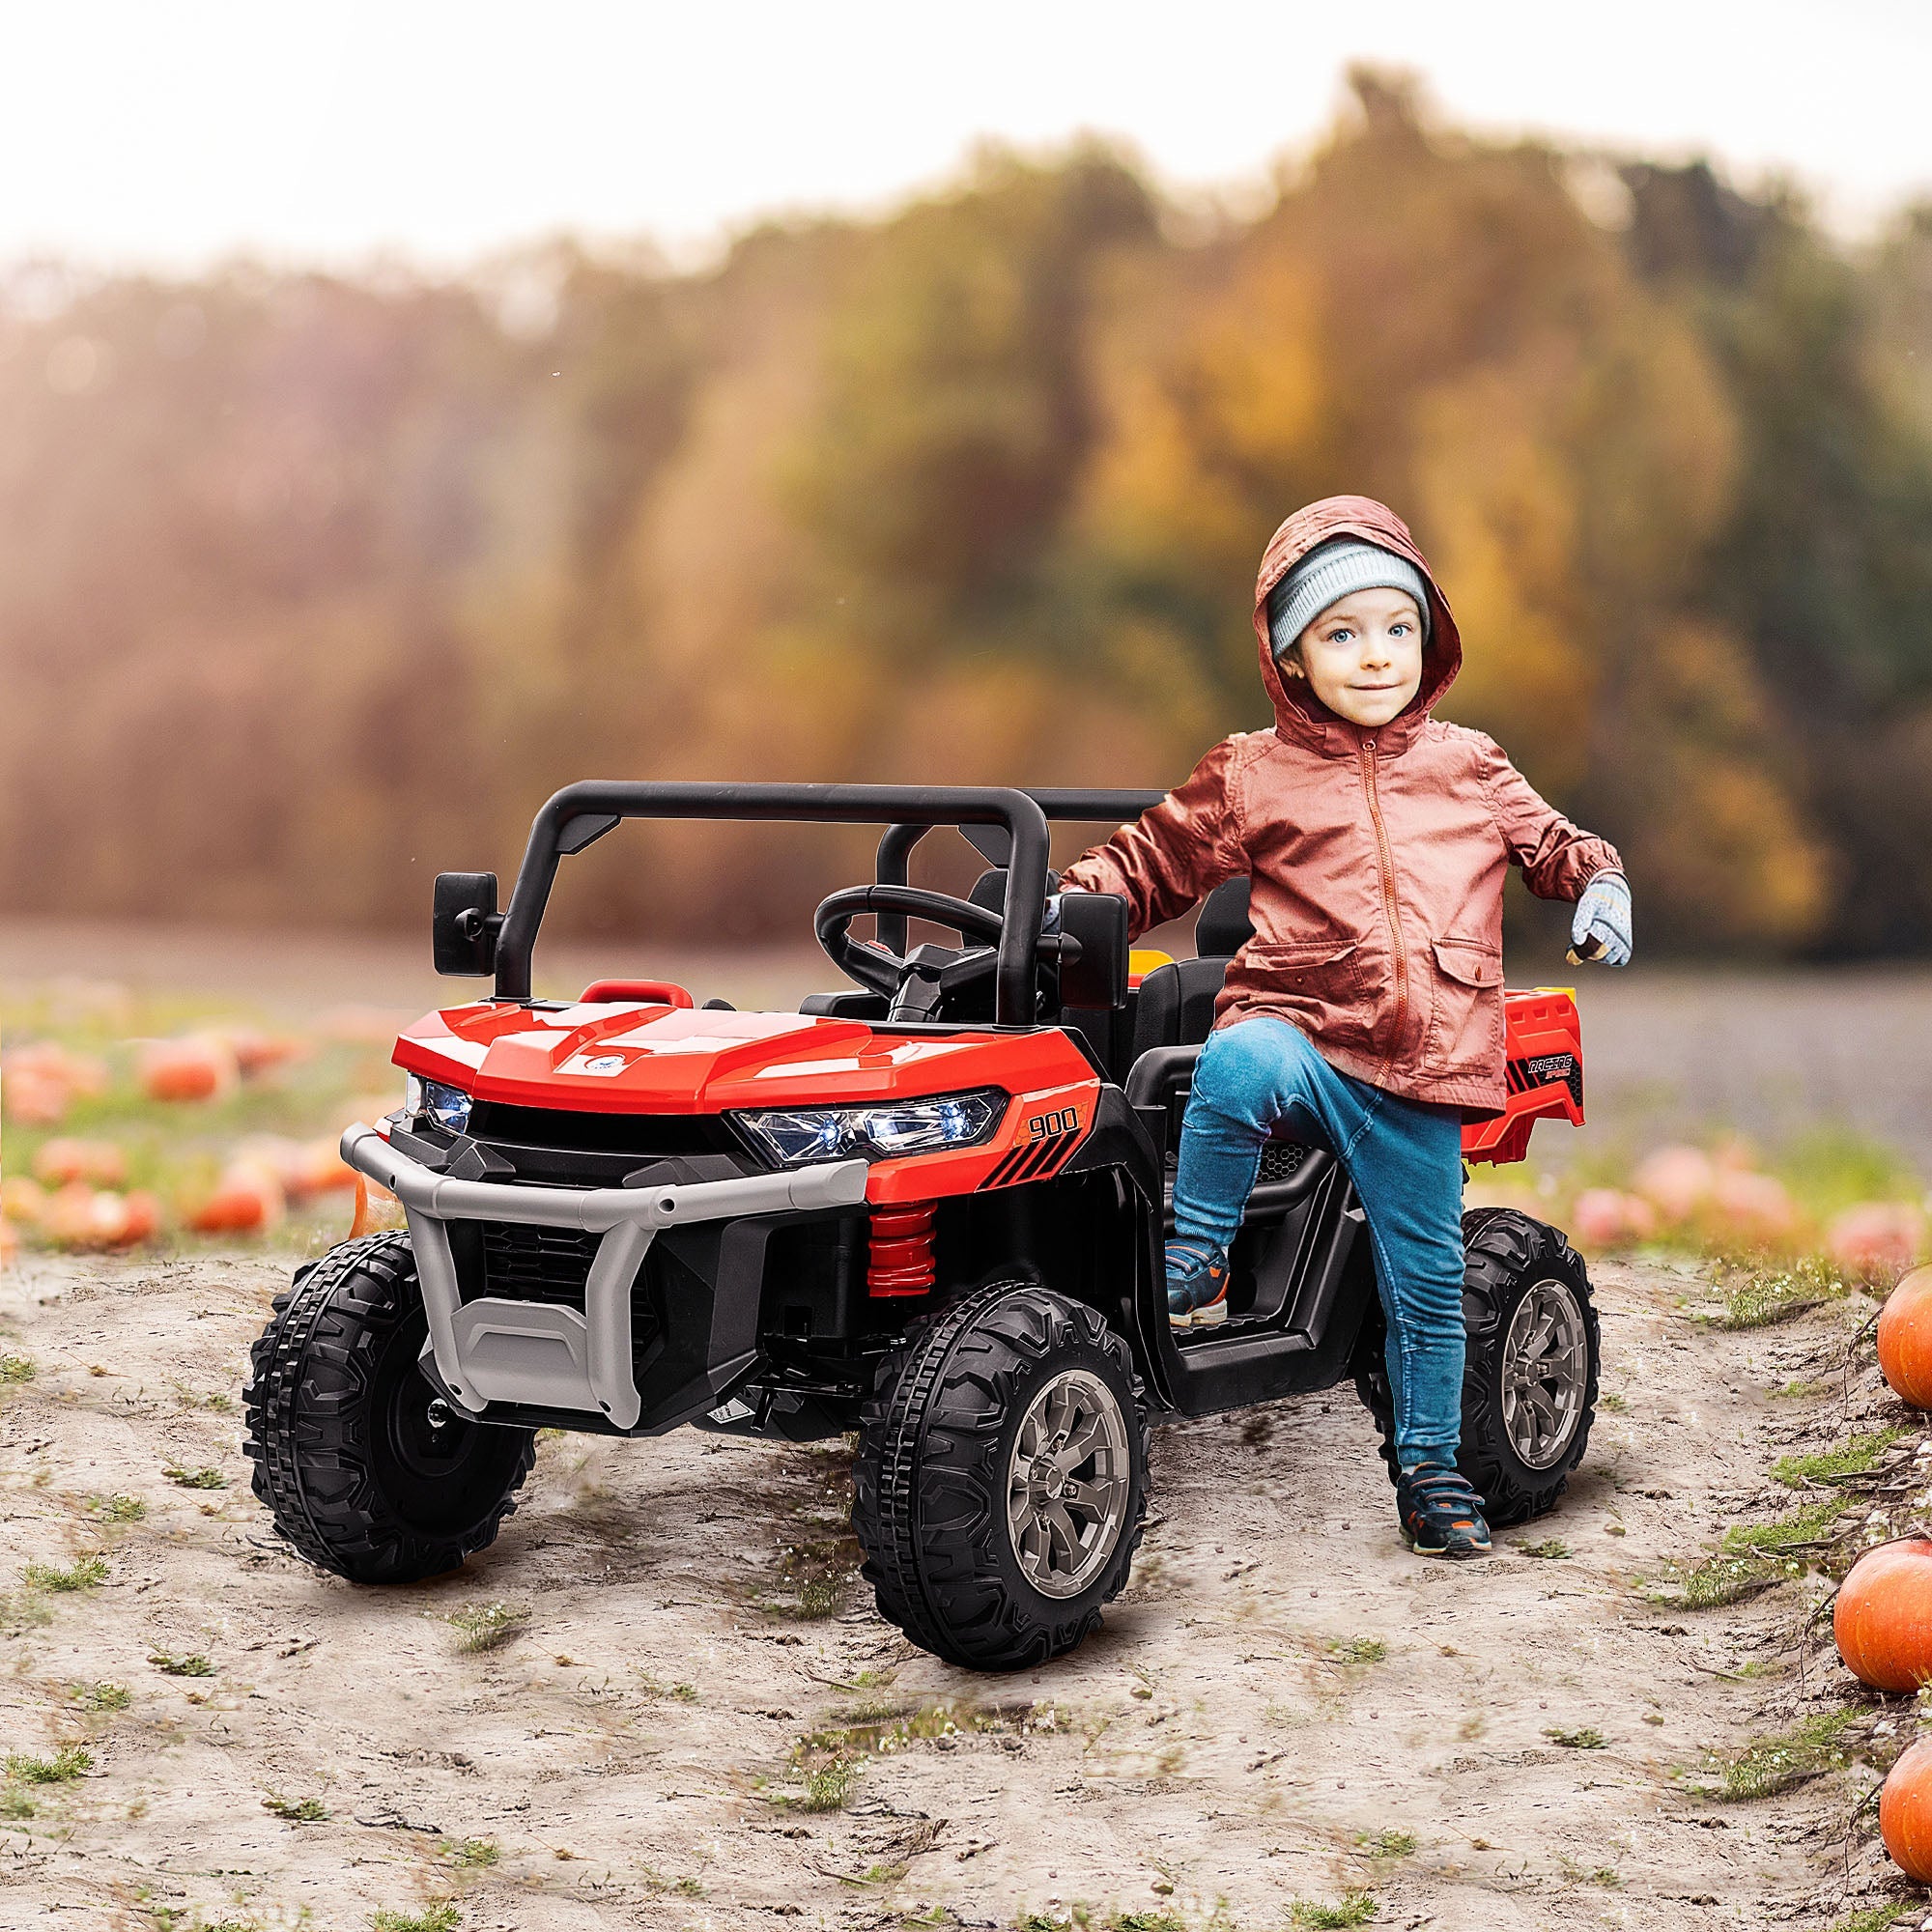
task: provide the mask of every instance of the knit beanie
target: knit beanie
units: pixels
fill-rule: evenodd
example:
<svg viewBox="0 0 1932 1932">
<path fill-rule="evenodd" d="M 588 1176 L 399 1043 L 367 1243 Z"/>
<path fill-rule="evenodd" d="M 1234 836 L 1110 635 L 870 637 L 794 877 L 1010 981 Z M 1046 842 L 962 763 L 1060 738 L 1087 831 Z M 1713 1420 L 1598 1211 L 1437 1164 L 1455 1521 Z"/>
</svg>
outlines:
<svg viewBox="0 0 1932 1932">
<path fill-rule="evenodd" d="M 1270 649 L 1277 662 L 1322 611 L 1345 596 L 1367 588 L 1388 588 L 1408 594 L 1420 611 L 1425 643 L 1431 629 L 1430 600 L 1422 573 L 1407 560 L 1377 545 L 1351 538 L 1338 538 L 1317 547 L 1291 568 L 1268 595 Z"/>
</svg>

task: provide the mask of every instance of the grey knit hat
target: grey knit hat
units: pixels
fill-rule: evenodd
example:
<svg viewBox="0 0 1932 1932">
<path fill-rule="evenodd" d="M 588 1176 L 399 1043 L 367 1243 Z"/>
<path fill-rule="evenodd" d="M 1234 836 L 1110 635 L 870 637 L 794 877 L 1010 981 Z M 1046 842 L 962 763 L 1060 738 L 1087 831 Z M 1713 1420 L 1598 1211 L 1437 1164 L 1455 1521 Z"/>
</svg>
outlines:
<svg viewBox="0 0 1932 1932">
<path fill-rule="evenodd" d="M 1406 559 L 1379 546 L 1351 538 L 1338 538 L 1319 546 L 1289 570 L 1268 595 L 1270 650 L 1277 662 L 1322 611 L 1346 595 L 1368 588 L 1389 588 L 1406 593 L 1414 600 L 1421 615 L 1425 644 L 1430 634 L 1431 616 L 1427 586 L 1422 573 Z"/>
</svg>

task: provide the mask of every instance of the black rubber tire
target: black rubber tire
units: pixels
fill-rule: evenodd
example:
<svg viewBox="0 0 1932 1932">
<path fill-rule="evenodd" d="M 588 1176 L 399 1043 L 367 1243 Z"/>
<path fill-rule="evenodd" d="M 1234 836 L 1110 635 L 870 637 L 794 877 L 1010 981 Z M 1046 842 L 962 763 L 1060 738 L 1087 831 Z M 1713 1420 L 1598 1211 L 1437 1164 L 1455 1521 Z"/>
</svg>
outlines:
<svg viewBox="0 0 1932 1932">
<path fill-rule="evenodd" d="M 277 1531 L 311 1564 L 362 1584 L 409 1583 L 445 1573 L 493 1542 L 534 1461 L 534 1431 L 474 1424 L 456 1416 L 435 1428 L 428 1416 L 437 1393 L 416 1366 L 427 1327 L 407 1234 L 385 1231 L 343 1243 L 298 1273 L 251 1351 L 251 1373 L 244 1396 L 244 1449 L 254 1462 L 253 1492 L 271 1511 Z"/>
<path fill-rule="evenodd" d="M 1552 1509 L 1584 1456 L 1596 1410 L 1601 1350 L 1600 1325 L 1585 1264 L 1561 1232 L 1512 1208 L 1478 1208 L 1463 1215 L 1465 1257 L 1463 1302 L 1467 1336 L 1459 1468 L 1486 1500 L 1485 1516 L 1492 1526 L 1506 1527 L 1537 1518 Z M 1532 1470 L 1518 1457 L 1503 1422 L 1500 1351 L 1518 1304 L 1533 1285 L 1550 1277 L 1564 1282 L 1578 1298 L 1588 1348 L 1587 1380 L 1577 1428 L 1562 1458 L 1548 1470 Z M 1398 1472 L 1392 1401 L 1382 1350 L 1384 1330 L 1379 1312 L 1364 1332 L 1356 1369 L 1357 1388 L 1380 1434 L 1380 1452 L 1393 1481 Z"/>
<path fill-rule="evenodd" d="M 1144 1529 L 1150 1442 L 1144 1403 L 1127 1345 L 1092 1307 L 1031 1284 L 1005 1282 L 979 1289 L 914 1327 L 906 1345 L 883 1361 L 862 1418 L 852 1519 L 880 1613 L 919 1645 L 953 1664 L 990 1672 L 1034 1666 L 1070 1651 L 1100 1623 L 1102 1606 L 1123 1587 Z M 1048 1377 L 1076 1366 L 1098 1376 L 1118 1398 L 1128 1426 L 1130 1492 L 1118 1544 L 1091 1585 L 1078 1596 L 1056 1600 L 1033 1586 L 1015 1556 L 1007 1521 L 1007 1474 L 1012 1444 L 1033 1393 Z"/>
</svg>

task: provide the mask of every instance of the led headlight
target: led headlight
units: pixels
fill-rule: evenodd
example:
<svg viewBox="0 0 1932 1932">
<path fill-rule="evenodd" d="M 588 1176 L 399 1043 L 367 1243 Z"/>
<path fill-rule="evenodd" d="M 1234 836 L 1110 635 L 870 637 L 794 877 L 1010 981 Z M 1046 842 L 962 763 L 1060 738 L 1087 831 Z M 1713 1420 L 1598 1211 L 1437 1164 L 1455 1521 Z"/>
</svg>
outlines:
<svg viewBox="0 0 1932 1932">
<path fill-rule="evenodd" d="M 471 1096 L 453 1087 L 411 1074 L 407 1077 L 406 1110 L 412 1118 L 436 1125 L 454 1135 L 467 1131 L 472 1101 Z"/>
<path fill-rule="evenodd" d="M 876 1159 L 970 1147 L 988 1139 L 1005 1111 L 1008 1096 L 996 1089 L 853 1107 L 739 1112 L 732 1117 L 759 1150 L 784 1167 L 850 1157 Z"/>
</svg>

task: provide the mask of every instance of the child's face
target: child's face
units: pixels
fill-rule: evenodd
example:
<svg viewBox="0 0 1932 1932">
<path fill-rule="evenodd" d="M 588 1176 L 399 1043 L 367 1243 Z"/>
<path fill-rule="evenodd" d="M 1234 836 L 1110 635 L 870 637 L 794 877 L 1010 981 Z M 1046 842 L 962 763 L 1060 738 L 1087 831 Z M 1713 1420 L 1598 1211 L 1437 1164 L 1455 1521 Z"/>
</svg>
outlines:
<svg viewBox="0 0 1932 1932">
<path fill-rule="evenodd" d="M 1421 682 L 1423 633 L 1418 607 L 1406 593 L 1387 588 L 1372 588 L 1349 594 L 1324 610 L 1301 634 L 1280 667 L 1286 676 L 1304 676 L 1317 697 L 1335 714 L 1358 725 L 1375 728 L 1393 721 L 1414 697 Z"/>
</svg>

